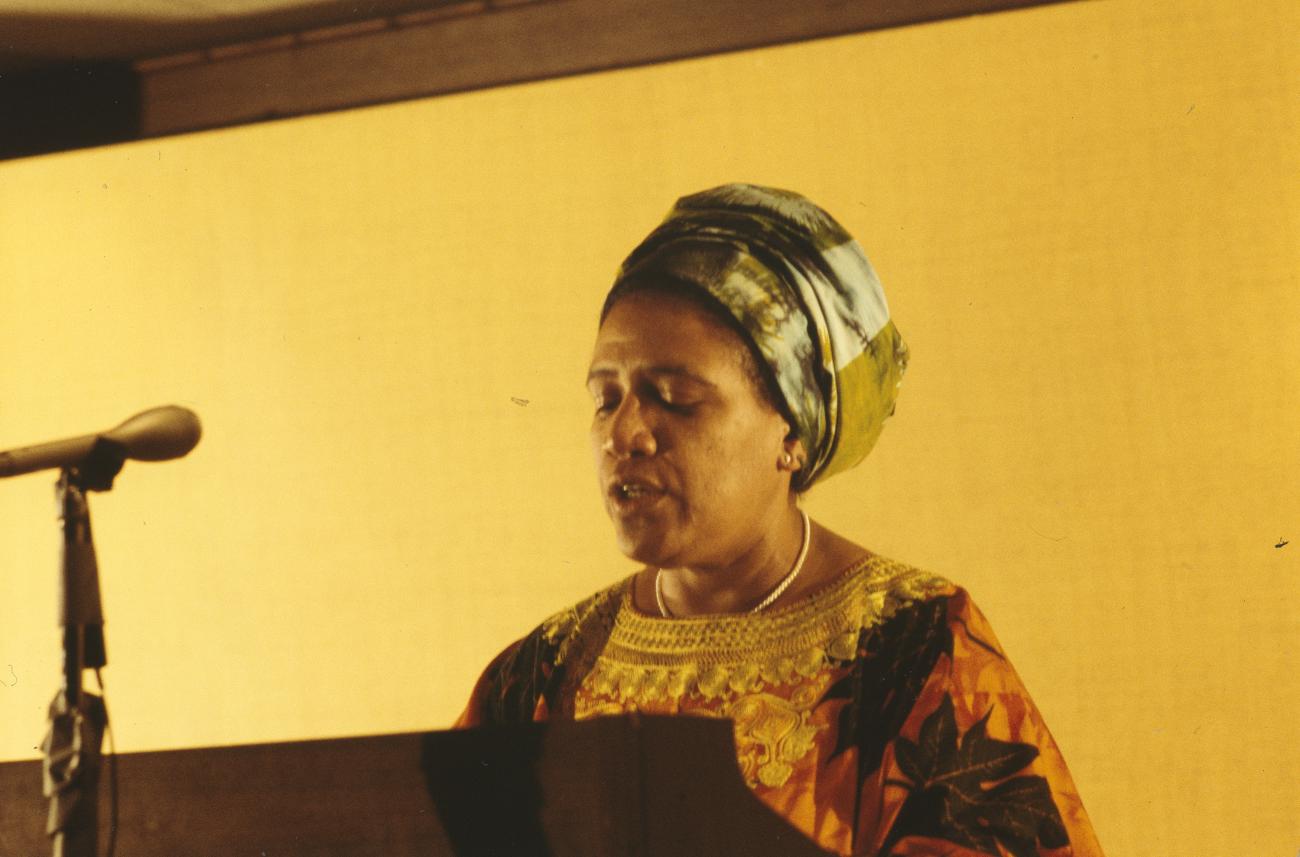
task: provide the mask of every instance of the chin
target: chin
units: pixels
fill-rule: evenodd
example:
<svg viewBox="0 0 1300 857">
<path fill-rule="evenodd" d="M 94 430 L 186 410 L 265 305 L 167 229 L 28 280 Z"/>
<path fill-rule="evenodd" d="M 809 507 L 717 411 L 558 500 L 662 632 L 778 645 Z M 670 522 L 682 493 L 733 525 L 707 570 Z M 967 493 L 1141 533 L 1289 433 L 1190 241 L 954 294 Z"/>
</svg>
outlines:
<svg viewBox="0 0 1300 857">
<path fill-rule="evenodd" d="M 618 545 L 621 552 L 631 560 L 653 566 L 659 564 L 660 552 L 658 544 L 648 544 L 642 540 L 619 534 L 618 539 Z"/>
<path fill-rule="evenodd" d="M 616 537 L 620 551 L 631 560 L 655 567 L 670 567 L 673 554 L 662 535 L 645 532 L 630 532 L 620 527 L 616 527 Z"/>
</svg>

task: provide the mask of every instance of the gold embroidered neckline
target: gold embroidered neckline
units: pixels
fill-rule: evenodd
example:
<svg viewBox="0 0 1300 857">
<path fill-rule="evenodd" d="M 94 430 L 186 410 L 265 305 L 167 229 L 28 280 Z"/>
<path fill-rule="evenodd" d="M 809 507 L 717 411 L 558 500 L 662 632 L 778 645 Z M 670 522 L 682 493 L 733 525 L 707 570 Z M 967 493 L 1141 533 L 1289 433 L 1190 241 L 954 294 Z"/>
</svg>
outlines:
<svg viewBox="0 0 1300 857">
<path fill-rule="evenodd" d="M 626 586 L 607 646 L 600 658 L 608 663 L 669 667 L 691 664 L 697 666 L 735 664 L 752 660 L 760 650 L 765 657 L 795 657 L 816 649 L 838 658 L 852 658 L 858 631 L 888 617 L 902 603 L 927 596 L 948 585 L 942 579 L 872 553 L 851 566 L 832 583 L 787 606 L 757 614 L 716 614 L 669 619 L 643 614 L 632 603 L 632 586 Z"/>
<path fill-rule="evenodd" d="M 861 630 L 875 627 L 906 605 L 953 590 L 944 579 L 876 555 L 869 555 L 828 586 L 787 607 L 766 613 L 721 615 L 667 619 L 644 615 L 632 606 L 630 580 L 625 584 L 607 643 L 582 681 L 577 704 L 579 715 L 607 710 L 653 710 L 654 706 L 734 702 L 781 688 L 781 694 L 818 677 L 828 668 L 840 668 L 857 657 Z"/>
</svg>

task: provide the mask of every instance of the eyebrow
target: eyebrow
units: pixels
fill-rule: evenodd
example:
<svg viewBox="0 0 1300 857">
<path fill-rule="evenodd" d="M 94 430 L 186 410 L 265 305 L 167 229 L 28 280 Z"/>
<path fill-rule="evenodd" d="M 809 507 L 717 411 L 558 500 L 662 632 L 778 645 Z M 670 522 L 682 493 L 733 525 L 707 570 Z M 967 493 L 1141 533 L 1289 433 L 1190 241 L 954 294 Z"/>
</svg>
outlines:
<svg viewBox="0 0 1300 857">
<path fill-rule="evenodd" d="M 684 366 L 673 364 L 661 364 L 652 366 L 644 370 L 646 374 L 657 377 L 664 376 L 679 378 L 683 378 L 709 388 L 716 388 L 716 384 L 687 370 Z M 588 372 L 587 384 L 596 379 L 616 375 L 615 369 L 595 367 Z"/>
</svg>

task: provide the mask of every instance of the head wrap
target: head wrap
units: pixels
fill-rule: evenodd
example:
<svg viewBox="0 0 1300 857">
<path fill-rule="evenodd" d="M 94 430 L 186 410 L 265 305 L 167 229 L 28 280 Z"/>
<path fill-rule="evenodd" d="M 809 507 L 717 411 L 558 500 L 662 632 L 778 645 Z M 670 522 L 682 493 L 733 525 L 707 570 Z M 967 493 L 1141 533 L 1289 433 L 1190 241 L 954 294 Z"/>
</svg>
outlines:
<svg viewBox="0 0 1300 857">
<path fill-rule="evenodd" d="M 809 459 L 795 477 L 796 490 L 859 463 L 872 448 L 893 408 L 909 352 L 890 318 L 881 284 L 860 246 L 830 215 L 802 196 L 792 192 L 744 184 L 729 184 L 679 199 L 666 218 L 625 260 L 605 304 L 605 313 L 631 283 L 664 279 L 693 284 L 721 303 L 747 333 L 772 374 Z"/>
</svg>

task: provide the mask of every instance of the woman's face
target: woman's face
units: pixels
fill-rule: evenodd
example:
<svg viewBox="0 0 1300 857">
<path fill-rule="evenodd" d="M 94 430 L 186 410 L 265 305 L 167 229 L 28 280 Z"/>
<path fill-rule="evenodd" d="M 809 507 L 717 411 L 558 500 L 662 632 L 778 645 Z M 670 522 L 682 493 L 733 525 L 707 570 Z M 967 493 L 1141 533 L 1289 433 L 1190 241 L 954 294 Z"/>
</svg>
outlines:
<svg viewBox="0 0 1300 857">
<path fill-rule="evenodd" d="M 616 302 L 598 332 L 587 384 L 596 404 L 590 433 L 600 487 L 622 551 L 637 561 L 663 568 L 724 566 L 752 548 L 789 502 L 790 472 L 782 466 L 789 426 L 760 396 L 745 369 L 746 347 L 737 334 L 689 300 L 655 292 L 636 292 Z"/>
</svg>

